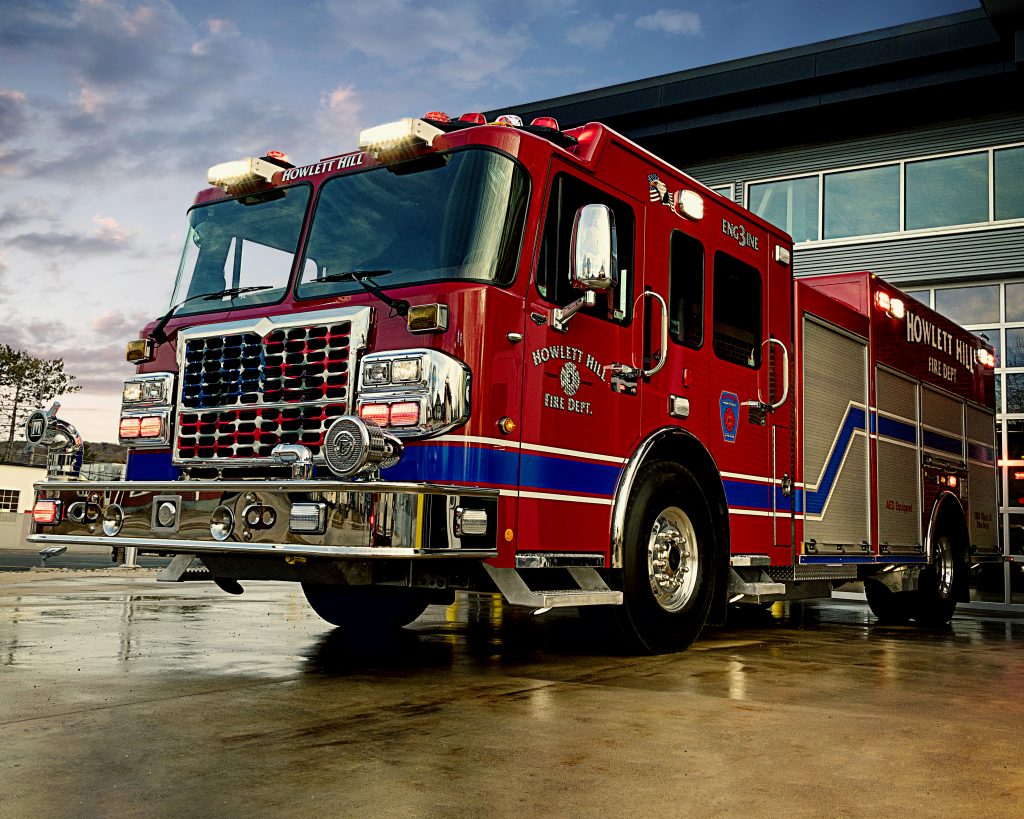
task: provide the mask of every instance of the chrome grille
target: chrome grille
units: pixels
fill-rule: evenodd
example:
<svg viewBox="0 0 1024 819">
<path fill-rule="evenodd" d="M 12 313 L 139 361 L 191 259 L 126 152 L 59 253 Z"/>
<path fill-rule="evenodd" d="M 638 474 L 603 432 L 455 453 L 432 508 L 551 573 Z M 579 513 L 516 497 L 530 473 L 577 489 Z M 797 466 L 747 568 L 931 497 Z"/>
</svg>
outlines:
<svg viewBox="0 0 1024 819">
<path fill-rule="evenodd" d="M 351 377 L 357 351 L 364 346 L 370 311 L 364 309 L 307 315 L 307 324 L 292 316 L 183 331 L 180 343 L 181 372 L 174 455 L 178 462 L 238 461 L 266 458 L 278 443 L 302 444 L 318 455 L 327 429 L 336 418 L 351 410 Z"/>
</svg>

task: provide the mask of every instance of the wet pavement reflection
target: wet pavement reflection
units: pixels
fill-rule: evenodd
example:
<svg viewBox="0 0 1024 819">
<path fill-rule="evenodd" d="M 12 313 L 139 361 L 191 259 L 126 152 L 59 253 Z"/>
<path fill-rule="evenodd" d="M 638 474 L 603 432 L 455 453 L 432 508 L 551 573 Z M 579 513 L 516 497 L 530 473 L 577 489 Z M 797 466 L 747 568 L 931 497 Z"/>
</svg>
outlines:
<svg viewBox="0 0 1024 819">
<path fill-rule="evenodd" d="M 970 809 L 973 815 L 1020 815 L 1024 810 L 1024 775 L 1017 759 L 1024 723 L 1024 619 L 959 615 L 946 630 L 878 626 L 864 606 L 847 602 L 777 605 L 770 611 L 737 612 L 723 628 L 709 629 L 687 653 L 642 658 L 623 653 L 595 612 L 553 611 L 540 616 L 507 607 L 494 595 L 460 595 L 452 607 L 432 607 L 409 628 L 381 636 L 362 625 L 337 630 L 315 617 L 296 586 L 251 582 L 237 599 L 206 583 L 162 584 L 140 577 L 98 578 L 80 575 L 10 575 L 0 580 L 0 816 L 135 813 L 190 816 L 214 807 L 222 814 L 289 815 L 315 810 L 380 815 L 613 815 L 709 813 L 875 815 L 896 810 L 916 816 Z"/>
</svg>

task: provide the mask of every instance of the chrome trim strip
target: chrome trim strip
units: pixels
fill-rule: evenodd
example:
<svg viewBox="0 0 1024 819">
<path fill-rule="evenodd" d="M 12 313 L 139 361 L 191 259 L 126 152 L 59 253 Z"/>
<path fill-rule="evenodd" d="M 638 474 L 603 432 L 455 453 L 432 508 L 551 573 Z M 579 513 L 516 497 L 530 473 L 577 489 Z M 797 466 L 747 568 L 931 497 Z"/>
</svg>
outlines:
<svg viewBox="0 0 1024 819">
<path fill-rule="evenodd" d="M 44 481 L 33 484 L 35 490 L 67 491 L 71 490 L 139 493 L 156 491 L 209 493 L 251 491 L 310 492 L 402 493 L 437 495 L 456 495 L 466 497 L 495 498 L 499 497 L 499 490 L 487 488 L 410 482 L 338 481 L 245 480 L 237 481 L 211 481 L 188 480 L 182 481 Z"/>
<path fill-rule="evenodd" d="M 496 550 L 467 550 L 463 549 L 433 550 L 418 550 L 407 548 L 381 547 L 346 547 L 269 543 L 247 543 L 183 540 L 168 541 L 138 538 L 40 535 L 31 535 L 27 541 L 35 543 L 57 542 L 61 544 L 139 547 L 155 552 L 168 553 L 206 553 L 350 558 L 425 559 L 464 558 L 484 559 L 498 556 Z"/>
<path fill-rule="evenodd" d="M 200 324 L 178 331 L 177 362 L 180 373 L 185 347 L 183 342 L 195 338 L 201 338 L 249 331 L 264 337 L 275 329 L 279 329 L 338 321 L 350 321 L 352 325 L 351 337 L 353 346 L 366 347 L 368 334 L 375 310 L 372 306 L 360 306 L 273 316 L 267 316 L 214 324 Z"/>
<path fill-rule="evenodd" d="M 521 553 L 516 556 L 516 569 L 539 568 L 592 567 L 604 567 L 605 559 L 603 554 L 593 553 Z"/>
</svg>

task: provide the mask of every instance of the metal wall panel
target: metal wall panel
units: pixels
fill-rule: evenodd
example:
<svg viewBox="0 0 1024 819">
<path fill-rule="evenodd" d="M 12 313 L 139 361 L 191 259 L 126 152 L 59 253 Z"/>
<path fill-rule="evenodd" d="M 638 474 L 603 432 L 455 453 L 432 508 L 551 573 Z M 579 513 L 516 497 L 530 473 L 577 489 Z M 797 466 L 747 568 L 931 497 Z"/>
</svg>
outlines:
<svg viewBox="0 0 1024 819">
<path fill-rule="evenodd" d="M 958 399 L 932 389 L 925 385 L 922 392 L 922 422 L 925 426 L 942 433 L 951 438 L 963 439 L 964 427 L 964 403 Z M 924 448 L 942 448 L 929 445 L 929 438 L 925 435 Z"/>
<path fill-rule="evenodd" d="M 737 200 L 743 183 L 762 179 L 823 171 L 837 168 L 987 147 L 1024 141 L 1024 114 L 1008 114 L 993 117 L 950 122 L 915 130 L 884 134 L 846 141 L 799 146 L 769 153 L 752 153 L 699 164 L 687 164 L 684 158 L 666 157 L 704 184 L 716 186 L 732 183 L 737 185 Z"/>
<path fill-rule="evenodd" d="M 1024 115 L 1005 114 L 966 121 L 955 121 L 916 130 L 878 135 L 846 141 L 794 147 L 769 153 L 753 153 L 695 165 L 676 163 L 702 182 L 714 186 L 733 183 L 736 201 L 744 203 L 744 183 L 858 166 L 1024 142 Z M 799 276 L 867 269 L 902 286 L 934 282 L 936 275 L 967 279 L 976 277 L 1015 276 L 1024 272 L 1024 228 L 1018 227 L 977 231 L 850 242 L 830 246 L 811 243 L 795 249 L 792 269 Z"/>
<path fill-rule="evenodd" d="M 918 385 L 916 381 L 903 377 L 883 368 L 876 368 L 877 444 L 876 477 L 878 492 L 879 543 L 883 545 L 896 548 L 922 545 L 921 528 L 921 460 L 918 435 Z"/>
<path fill-rule="evenodd" d="M 995 458 L 995 444 L 993 414 L 967 404 L 965 411 L 965 421 L 968 443 L 969 536 L 976 554 L 994 554 L 999 552 L 997 516 L 998 511 L 997 504 Z M 984 454 L 978 447 L 988 450 Z"/>
<path fill-rule="evenodd" d="M 937 277 L 973 278 L 1020 275 L 1024 270 L 1024 227 L 1014 227 L 962 233 L 883 240 L 829 247 L 807 244 L 794 250 L 794 272 L 800 276 L 856 270 L 869 270 L 902 287 L 918 284 L 934 285 Z"/>
<path fill-rule="evenodd" d="M 806 317 L 803 322 L 803 449 L 805 493 L 805 541 L 815 540 L 820 544 L 860 544 L 870 539 L 870 516 L 868 468 L 868 441 L 866 431 L 867 380 L 867 349 L 865 340 L 858 340 Z"/>
</svg>

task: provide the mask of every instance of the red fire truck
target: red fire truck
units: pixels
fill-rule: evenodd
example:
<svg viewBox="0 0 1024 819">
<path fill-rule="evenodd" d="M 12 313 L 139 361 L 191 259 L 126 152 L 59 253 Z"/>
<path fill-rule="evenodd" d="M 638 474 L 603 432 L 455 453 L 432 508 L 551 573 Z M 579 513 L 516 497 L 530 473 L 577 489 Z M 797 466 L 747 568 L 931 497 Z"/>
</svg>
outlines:
<svg viewBox="0 0 1024 819">
<path fill-rule="evenodd" d="M 125 383 L 119 437 L 131 450 L 125 482 L 83 482 L 59 474 L 36 486 L 35 543 L 97 543 L 176 555 L 169 575 L 183 578 L 196 557 L 229 593 L 245 579 L 296 581 L 318 615 L 339 626 L 403 625 L 460 590 L 500 592 L 510 604 L 541 610 L 559 606 L 608 606 L 638 650 L 675 651 L 694 641 L 706 623 L 723 623 L 729 605 L 829 596 L 836 586 L 861 580 L 876 616 L 944 624 L 966 595 L 970 565 L 999 558 L 995 469 L 993 349 L 990 345 L 867 272 L 793 280 L 791 237 L 599 123 L 562 132 L 554 120 L 486 122 L 480 114 L 454 119 L 435 113 L 364 130 L 358 150 L 297 168 L 281 153 L 214 166 L 192 209 L 170 310 L 127 347 L 139 373 Z M 56 420 L 41 412 L 29 437 L 45 443 Z"/>
</svg>

